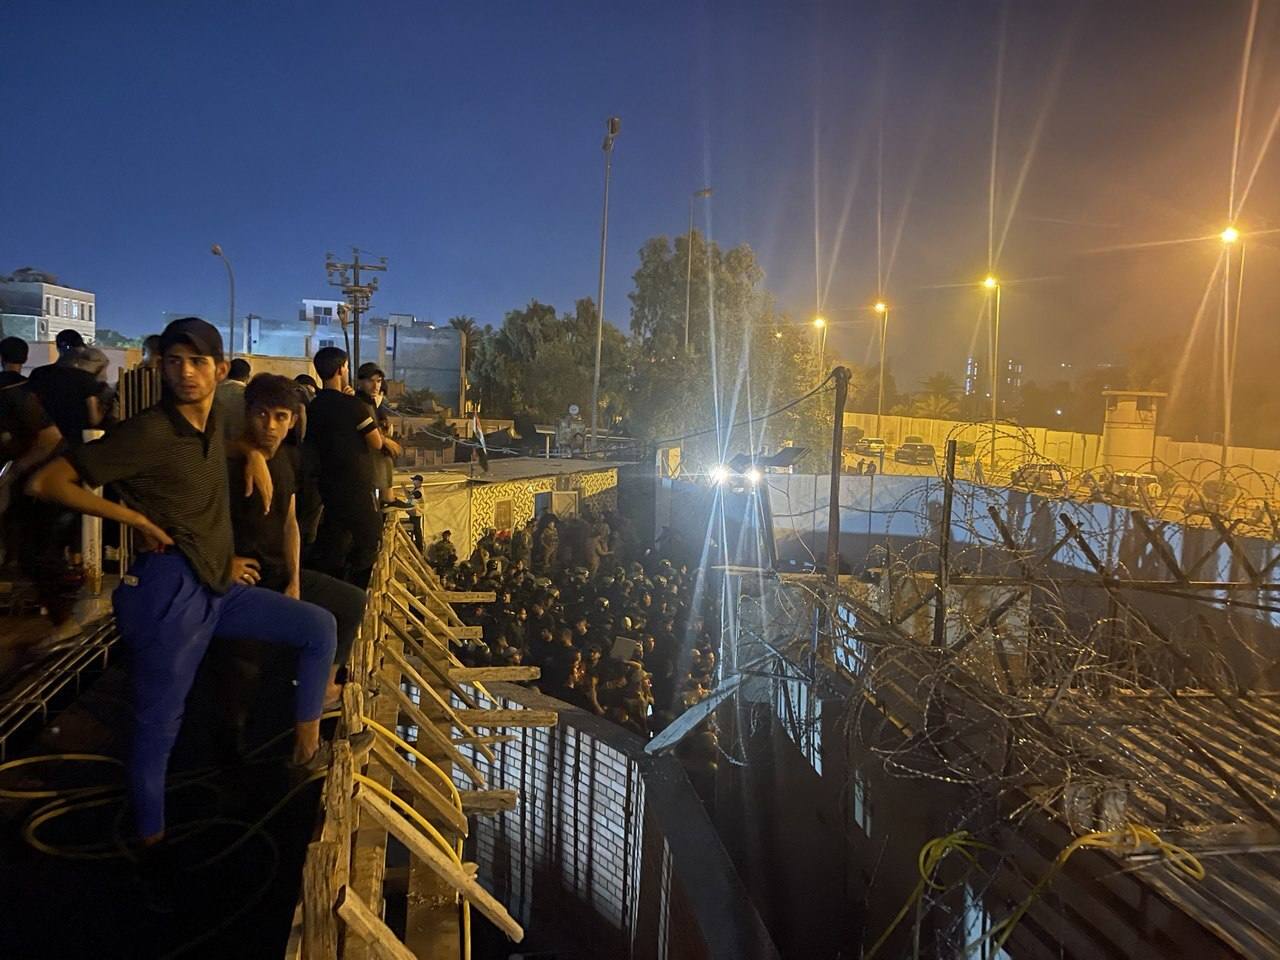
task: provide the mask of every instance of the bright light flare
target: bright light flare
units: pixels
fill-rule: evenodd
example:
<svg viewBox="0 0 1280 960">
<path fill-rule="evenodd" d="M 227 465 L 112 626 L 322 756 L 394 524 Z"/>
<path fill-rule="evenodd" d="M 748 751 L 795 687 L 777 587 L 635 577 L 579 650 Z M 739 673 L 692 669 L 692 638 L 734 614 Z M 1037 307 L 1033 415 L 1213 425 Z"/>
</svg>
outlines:
<svg viewBox="0 0 1280 960">
<path fill-rule="evenodd" d="M 1229 226 L 1223 230 L 1219 236 L 1222 242 L 1229 245 L 1235 243 L 1240 237 L 1239 231 L 1233 226 Z"/>
<path fill-rule="evenodd" d="M 757 467 L 751 467 L 746 473 L 745 475 L 748 481 L 753 485 L 758 485 L 764 477 L 762 473 Z"/>
<path fill-rule="evenodd" d="M 713 483 L 718 485 L 723 484 L 729 479 L 730 473 L 729 469 L 725 465 L 721 464 L 712 468 L 710 472 L 710 478 Z"/>
<path fill-rule="evenodd" d="M 878 314 L 882 314 L 886 313 L 888 309 L 888 305 L 882 301 L 875 303 L 873 309 Z"/>
<path fill-rule="evenodd" d="M 982 284 L 986 289 L 991 290 L 997 289 L 999 285 L 998 279 L 991 275 L 988 275 L 982 282 Z"/>
<path fill-rule="evenodd" d="M 818 316 L 814 318 L 813 323 L 814 327 L 821 329 L 821 328 L 825 327 L 827 321 L 823 316 Z"/>
</svg>

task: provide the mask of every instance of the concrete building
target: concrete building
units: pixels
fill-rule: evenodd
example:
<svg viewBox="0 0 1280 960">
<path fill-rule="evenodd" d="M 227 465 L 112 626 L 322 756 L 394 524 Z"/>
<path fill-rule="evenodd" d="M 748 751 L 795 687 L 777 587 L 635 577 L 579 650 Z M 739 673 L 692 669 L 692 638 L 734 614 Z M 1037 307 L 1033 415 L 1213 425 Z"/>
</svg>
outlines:
<svg viewBox="0 0 1280 960">
<path fill-rule="evenodd" d="M 1133 470 L 1148 469 L 1157 456 L 1156 434 L 1160 401 L 1168 396 L 1164 391 L 1104 390 L 1105 408 L 1100 460 L 1118 470 Z"/>
<path fill-rule="evenodd" d="M 96 337 L 96 299 L 94 293 L 56 283 L 56 277 L 31 270 L 19 270 L 8 279 L 0 279 L 0 323 L 4 335 L 20 336 L 31 342 L 50 341 L 63 329 L 74 329 L 89 343 Z"/>
</svg>

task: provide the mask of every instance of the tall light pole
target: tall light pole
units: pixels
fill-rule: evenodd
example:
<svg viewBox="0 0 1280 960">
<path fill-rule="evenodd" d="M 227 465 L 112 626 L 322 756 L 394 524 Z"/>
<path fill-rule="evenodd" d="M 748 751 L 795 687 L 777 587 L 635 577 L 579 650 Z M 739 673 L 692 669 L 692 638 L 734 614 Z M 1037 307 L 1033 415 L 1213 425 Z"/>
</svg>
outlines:
<svg viewBox="0 0 1280 960">
<path fill-rule="evenodd" d="M 694 222 L 694 200 L 709 198 L 712 194 L 712 188 L 706 187 L 693 193 L 689 201 L 689 226 L 687 238 L 687 259 L 686 300 L 684 330 L 684 351 L 687 356 L 689 352 L 691 296 L 692 254 L 692 237 Z"/>
<path fill-rule="evenodd" d="M 614 116 L 607 120 L 607 131 L 602 146 L 604 157 L 604 191 L 601 236 L 597 310 L 596 346 L 591 406 L 591 449 L 596 449 L 599 410 L 598 404 L 604 317 L 604 307 L 609 191 L 611 172 L 611 162 L 614 140 L 620 130 L 620 118 Z"/>
<path fill-rule="evenodd" d="M 235 288 L 234 275 L 231 264 L 224 254 L 218 242 L 211 245 L 211 253 L 222 260 L 226 268 L 229 282 L 229 359 L 234 359 L 235 355 Z"/>
<path fill-rule="evenodd" d="M 1243 277 L 1244 245 L 1237 227 L 1228 226 L 1218 235 L 1223 245 L 1224 262 L 1222 340 L 1223 411 L 1224 418 L 1221 451 L 1221 466 L 1224 481 L 1229 462 L 1232 423 L 1232 381 L 1234 369 L 1233 344 L 1231 316 L 1231 281 L 1232 247 L 1240 241 L 1240 260 L 1241 288 Z M 1238 323 L 1239 295 L 1236 306 Z"/>
<path fill-rule="evenodd" d="M 883 409 L 885 370 L 885 358 L 887 327 L 889 312 L 888 304 L 879 300 L 874 306 L 874 310 L 880 317 L 881 322 L 880 339 L 879 375 L 876 429 L 876 437 L 884 438 L 881 426 Z"/>
<path fill-rule="evenodd" d="M 993 334 L 991 360 L 992 371 L 991 376 L 991 428 L 992 432 L 991 467 L 994 473 L 996 458 L 996 424 L 998 417 L 999 348 L 1001 285 L 995 276 L 989 274 L 983 281 L 982 285 L 990 293 L 994 293 L 994 301 L 992 305 L 992 330 Z"/>
<path fill-rule="evenodd" d="M 827 321 L 823 316 L 819 315 L 814 317 L 812 324 L 818 332 L 820 349 L 819 347 L 817 381 L 821 383 L 823 371 L 825 364 L 825 346 L 827 334 Z"/>
</svg>

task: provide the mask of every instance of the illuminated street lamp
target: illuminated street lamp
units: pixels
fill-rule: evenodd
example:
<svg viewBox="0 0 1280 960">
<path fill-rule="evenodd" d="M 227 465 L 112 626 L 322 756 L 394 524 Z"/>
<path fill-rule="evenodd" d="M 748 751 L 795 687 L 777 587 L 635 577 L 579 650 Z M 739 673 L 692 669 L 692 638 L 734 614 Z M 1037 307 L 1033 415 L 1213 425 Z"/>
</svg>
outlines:
<svg viewBox="0 0 1280 960">
<path fill-rule="evenodd" d="M 1231 441 L 1233 396 L 1232 383 L 1234 370 L 1233 343 L 1233 333 L 1238 329 L 1240 302 L 1242 294 L 1244 258 L 1244 245 L 1239 230 L 1233 225 L 1229 225 L 1218 235 L 1223 246 L 1224 264 L 1222 339 L 1223 413 L 1224 417 L 1221 452 L 1221 466 L 1224 476 L 1228 467 L 1229 449 Z M 1239 240 L 1240 246 L 1235 323 L 1231 317 L 1232 249 Z"/>
<path fill-rule="evenodd" d="M 221 259 L 226 268 L 229 282 L 229 359 L 234 359 L 235 355 L 235 285 L 232 267 L 219 244 L 213 243 L 210 249 L 211 254 Z"/>
<path fill-rule="evenodd" d="M 995 468 L 996 440 L 996 422 L 998 417 L 999 347 L 1000 323 L 1001 285 L 995 276 L 989 274 L 982 282 L 982 286 L 991 294 L 995 294 L 991 312 L 992 320 L 991 383 L 991 427 L 992 431 L 991 466 L 993 473 Z"/>
<path fill-rule="evenodd" d="M 885 302 L 879 301 L 874 304 L 873 310 L 880 316 L 880 346 L 878 395 L 876 429 L 876 436 L 883 438 L 884 434 L 881 427 L 883 408 L 885 373 L 885 356 L 888 318 L 889 318 L 889 307 Z"/>
<path fill-rule="evenodd" d="M 820 343 L 818 373 L 818 380 L 821 381 L 822 373 L 825 363 L 825 346 L 827 334 L 827 321 L 823 316 L 819 315 L 813 319 L 813 325 L 820 333 Z"/>
</svg>

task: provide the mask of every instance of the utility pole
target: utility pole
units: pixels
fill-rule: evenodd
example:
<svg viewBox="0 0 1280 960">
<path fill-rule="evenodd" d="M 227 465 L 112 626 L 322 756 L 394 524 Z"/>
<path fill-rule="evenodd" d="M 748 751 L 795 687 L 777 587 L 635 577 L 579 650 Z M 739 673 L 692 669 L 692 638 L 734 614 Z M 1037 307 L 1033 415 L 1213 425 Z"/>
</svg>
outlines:
<svg viewBox="0 0 1280 960">
<path fill-rule="evenodd" d="M 597 313 L 596 345 L 591 406 L 591 433 L 589 449 L 597 449 L 598 403 L 604 317 L 604 304 L 609 192 L 611 172 L 611 162 L 614 140 L 620 130 L 620 118 L 615 116 L 608 119 L 606 136 L 602 145 L 605 163 L 604 176 L 604 194 L 601 233 Z"/>
<path fill-rule="evenodd" d="M 331 286 L 339 287 L 346 297 L 353 325 L 353 347 L 349 362 L 353 379 L 360 364 L 360 316 L 367 311 L 373 294 L 378 288 L 378 277 L 370 277 L 362 284 L 361 272 L 386 272 L 387 257 L 378 257 L 376 262 L 360 261 L 360 249 L 353 247 L 351 262 L 337 262 L 332 253 L 326 253 L 326 268 Z"/>
<path fill-rule="evenodd" d="M 827 580 L 833 586 L 838 583 L 840 524 L 840 508 L 839 501 L 843 438 L 843 419 L 851 373 L 847 367 L 837 366 L 833 372 L 835 383 L 834 417 L 830 477 L 828 531 L 826 558 Z"/>
</svg>

